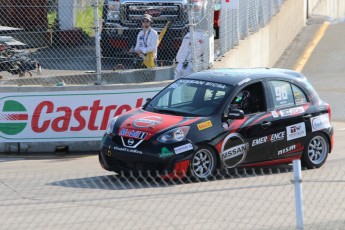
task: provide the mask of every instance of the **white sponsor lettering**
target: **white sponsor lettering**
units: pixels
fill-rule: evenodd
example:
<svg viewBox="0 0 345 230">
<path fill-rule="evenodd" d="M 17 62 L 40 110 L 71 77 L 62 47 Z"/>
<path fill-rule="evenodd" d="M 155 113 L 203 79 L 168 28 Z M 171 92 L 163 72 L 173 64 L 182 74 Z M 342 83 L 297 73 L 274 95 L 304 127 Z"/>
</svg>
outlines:
<svg viewBox="0 0 345 230">
<path fill-rule="evenodd" d="M 127 152 L 139 154 L 143 154 L 141 153 L 143 152 L 135 149 L 130 149 L 122 147 L 123 148 L 118 147 L 114 147 L 114 150 L 119 151 Z"/>
<path fill-rule="evenodd" d="M 280 113 L 281 117 L 290 116 L 300 114 L 305 112 L 304 108 L 301 106 L 299 107 L 289 109 L 281 110 L 280 109 Z"/>
<path fill-rule="evenodd" d="M 331 126 L 329 121 L 329 117 L 328 114 L 324 114 L 322 115 L 321 115 L 314 117 L 310 119 L 313 133 L 315 131 L 321 130 L 327 128 L 329 128 Z"/>
<path fill-rule="evenodd" d="M 253 140 L 252 145 L 253 146 L 259 145 L 267 142 L 273 142 L 281 140 L 283 140 L 285 136 L 285 132 L 283 132 L 285 131 L 281 132 L 267 136 L 256 139 Z"/>
<path fill-rule="evenodd" d="M 290 146 L 281 150 L 278 151 L 278 155 L 282 155 L 283 154 L 288 153 L 296 149 L 296 145 L 291 145 L 293 146 Z"/>
<path fill-rule="evenodd" d="M 264 143 L 268 142 L 267 141 L 267 135 L 266 137 L 262 137 L 258 139 L 253 140 L 252 146 L 254 146 Z"/>
<path fill-rule="evenodd" d="M 287 139 L 288 141 L 291 140 L 306 136 L 306 131 L 305 124 L 306 123 L 302 122 L 291 126 L 289 126 L 286 128 L 287 132 Z"/>
<path fill-rule="evenodd" d="M 247 150 L 247 144 L 243 143 L 245 144 L 238 145 L 226 150 L 223 153 L 222 151 L 223 160 L 227 160 L 241 155 L 245 154 Z"/>
<path fill-rule="evenodd" d="M 238 83 L 239 86 L 245 83 L 250 81 L 252 79 L 249 78 L 247 78 L 243 80 Z"/>
<path fill-rule="evenodd" d="M 271 111 L 272 116 L 275 118 L 279 117 L 278 113 L 275 111 Z"/>
<path fill-rule="evenodd" d="M 176 147 L 174 148 L 175 154 L 179 154 L 193 149 L 193 148 L 192 144 L 189 143 L 178 147 Z"/>
</svg>

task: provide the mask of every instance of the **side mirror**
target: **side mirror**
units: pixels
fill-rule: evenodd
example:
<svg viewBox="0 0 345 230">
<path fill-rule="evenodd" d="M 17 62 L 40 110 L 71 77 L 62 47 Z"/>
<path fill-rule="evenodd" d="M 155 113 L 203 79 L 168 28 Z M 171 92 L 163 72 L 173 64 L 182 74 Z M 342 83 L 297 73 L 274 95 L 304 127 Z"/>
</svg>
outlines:
<svg viewBox="0 0 345 230">
<path fill-rule="evenodd" d="M 244 110 L 237 109 L 233 109 L 229 111 L 228 115 L 228 119 L 236 120 L 237 119 L 243 119 L 245 116 L 244 112 L 242 111 Z"/>
<path fill-rule="evenodd" d="M 145 108 L 147 105 L 152 99 L 153 98 L 146 98 L 145 104 L 141 107 Z"/>
</svg>

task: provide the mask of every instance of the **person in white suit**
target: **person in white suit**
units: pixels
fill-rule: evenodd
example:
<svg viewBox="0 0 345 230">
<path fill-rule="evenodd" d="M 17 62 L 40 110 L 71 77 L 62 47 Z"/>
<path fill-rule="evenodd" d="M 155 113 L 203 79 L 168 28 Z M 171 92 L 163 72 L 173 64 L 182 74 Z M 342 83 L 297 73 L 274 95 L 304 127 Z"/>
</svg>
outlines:
<svg viewBox="0 0 345 230">
<path fill-rule="evenodd" d="M 176 61 L 178 62 L 177 66 L 175 70 L 175 74 L 174 79 L 177 79 L 189 74 L 193 73 L 193 68 L 191 46 L 191 39 L 190 32 L 188 32 L 184 37 L 182 43 L 176 56 Z M 194 45 L 195 49 L 194 50 L 194 54 L 196 58 L 196 61 L 203 61 L 203 57 L 205 49 L 207 48 L 206 44 L 207 40 L 207 34 L 203 32 L 197 31 L 196 30 L 193 34 Z"/>
</svg>

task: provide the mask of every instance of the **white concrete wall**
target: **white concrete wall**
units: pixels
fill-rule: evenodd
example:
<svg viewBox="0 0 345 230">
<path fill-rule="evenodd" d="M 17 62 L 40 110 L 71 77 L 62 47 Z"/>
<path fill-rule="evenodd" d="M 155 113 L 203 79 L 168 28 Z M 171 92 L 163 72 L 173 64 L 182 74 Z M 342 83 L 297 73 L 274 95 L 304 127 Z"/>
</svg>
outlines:
<svg viewBox="0 0 345 230">
<path fill-rule="evenodd" d="M 272 67 L 302 28 L 305 24 L 306 20 L 306 2 L 303 0 L 286 0 L 278 14 L 273 17 L 269 24 L 258 32 L 249 36 L 245 39 L 240 41 L 239 45 L 230 51 L 219 61 L 214 63 L 214 68 L 235 68 L 258 67 Z"/>
<path fill-rule="evenodd" d="M 333 19 L 344 18 L 345 16 L 345 1 L 343 0 L 308 0 L 308 16 L 317 15 L 323 16 L 327 16 Z"/>
</svg>

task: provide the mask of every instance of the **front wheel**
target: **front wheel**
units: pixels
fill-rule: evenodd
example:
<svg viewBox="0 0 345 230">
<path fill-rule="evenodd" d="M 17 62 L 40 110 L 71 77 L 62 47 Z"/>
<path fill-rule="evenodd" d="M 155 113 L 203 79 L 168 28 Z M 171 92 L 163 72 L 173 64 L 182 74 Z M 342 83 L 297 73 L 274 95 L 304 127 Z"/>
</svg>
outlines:
<svg viewBox="0 0 345 230">
<path fill-rule="evenodd" d="M 214 173 L 217 167 L 217 159 L 215 153 L 215 151 L 209 147 L 205 146 L 202 147 L 201 146 L 193 156 L 190 165 L 190 173 L 192 177 L 193 178 L 201 180 L 205 180 L 210 178 Z"/>
<path fill-rule="evenodd" d="M 308 168 L 308 169 L 317 168 L 321 167 L 325 162 L 328 156 L 329 150 L 329 143 L 325 135 L 321 133 L 317 133 L 307 140 L 302 156 L 302 165 Z"/>
</svg>

